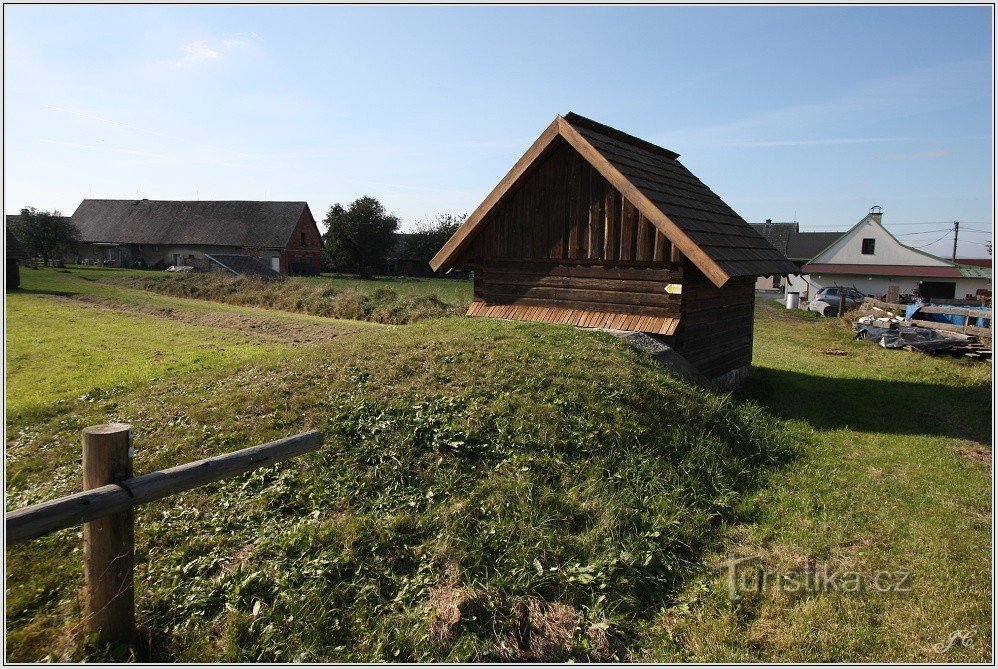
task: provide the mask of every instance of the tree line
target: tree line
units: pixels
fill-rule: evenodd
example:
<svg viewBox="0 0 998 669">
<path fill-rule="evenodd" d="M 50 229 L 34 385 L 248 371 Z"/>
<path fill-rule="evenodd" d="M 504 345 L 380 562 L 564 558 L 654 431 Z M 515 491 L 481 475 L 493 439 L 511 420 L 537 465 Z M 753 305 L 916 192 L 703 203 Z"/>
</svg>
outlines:
<svg viewBox="0 0 998 669">
<path fill-rule="evenodd" d="M 406 235 L 404 245 L 399 244 L 398 229 L 401 223 L 399 218 L 386 210 L 382 203 L 374 197 L 364 196 L 345 206 L 337 203 L 330 207 L 323 221 L 327 231 L 323 234 L 323 264 L 325 270 L 358 274 L 365 276 L 387 272 L 390 260 L 404 260 L 427 263 L 463 223 L 467 215 L 440 214 L 434 220 L 417 222 L 414 230 Z"/>
</svg>

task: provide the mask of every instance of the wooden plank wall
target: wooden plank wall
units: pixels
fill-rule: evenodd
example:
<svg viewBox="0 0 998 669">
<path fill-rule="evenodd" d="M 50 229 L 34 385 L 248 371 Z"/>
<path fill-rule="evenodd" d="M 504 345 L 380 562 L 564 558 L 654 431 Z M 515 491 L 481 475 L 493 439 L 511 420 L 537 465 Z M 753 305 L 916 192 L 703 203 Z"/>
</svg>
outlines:
<svg viewBox="0 0 998 669">
<path fill-rule="evenodd" d="M 509 304 L 604 311 L 649 316 L 680 317 L 682 297 L 664 292 L 667 283 L 682 283 L 683 267 L 680 263 L 659 264 L 659 267 L 521 260 L 485 259 L 475 268 L 474 297 L 490 304 Z"/>
<path fill-rule="evenodd" d="M 559 137 L 520 183 L 493 209 L 483 223 L 482 233 L 472 242 L 465 256 L 470 259 L 495 258 L 612 261 L 659 263 L 676 259 L 671 242 L 564 140 Z"/>
<path fill-rule="evenodd" d="M 608 327 L 668 335 L 670 343 L 707 377 L 713 378 L 751 362 L 754 303 L 754 278 L 732 280 L 719 290 L 581 156 L 562 139 L 557 139 L 520 183 L 492 211 L 465 256 L 475 267 L 475 300 L 468 315 L 577 324 L 583 327 Z M 664 290 L 667 283 L 682 283 L 682 296 L 670 295 Z"/>
<path fill-rule="evenodd" d="M 597 328 L 644 332 L 663 335 L 673 335 L 680 322 L 678 318 L 652 316 L 580 309 L 534 306 L 519 304 L 491 304 L 477 300 L 472 303 L 466 315 L 496 318 L 505 318 L 517 320 L 536 321 L 573 325 L 584 328 Z"/>
<path fill-rule="evenodd" d="M 715 378 L 729 371 L 751 364 L 755 294 L 753 277 L 733 279 L 718 289 L 707 277 L 688 261 L 685 262 L 681 326 L 675 341 L 676 350 L 708 378 Z"/>
</svg>

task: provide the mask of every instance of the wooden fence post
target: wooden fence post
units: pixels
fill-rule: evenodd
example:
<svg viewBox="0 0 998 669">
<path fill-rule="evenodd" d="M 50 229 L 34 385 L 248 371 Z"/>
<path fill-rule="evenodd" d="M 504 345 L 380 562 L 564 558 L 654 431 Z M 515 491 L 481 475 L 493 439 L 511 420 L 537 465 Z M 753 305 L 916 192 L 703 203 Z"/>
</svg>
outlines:
<svg viewBox="0 0 998 669">
<path fill-rule="evenodd" d="M 135 621 L 133 574 L 134 552 L 134 533 L 133 510 L 123 512 L 96 519 L 84 524 L 84 569 L 85 583 L 84 622 L 87 635 L 95 633 L 98 643 L 105 644 L 132 643 Z M 83 489 L 88 490 L 123 481 L 132 478 L 131 447 L 131 425 L 116 423 L 88 427 L 83 430 Z"/>
</svg>

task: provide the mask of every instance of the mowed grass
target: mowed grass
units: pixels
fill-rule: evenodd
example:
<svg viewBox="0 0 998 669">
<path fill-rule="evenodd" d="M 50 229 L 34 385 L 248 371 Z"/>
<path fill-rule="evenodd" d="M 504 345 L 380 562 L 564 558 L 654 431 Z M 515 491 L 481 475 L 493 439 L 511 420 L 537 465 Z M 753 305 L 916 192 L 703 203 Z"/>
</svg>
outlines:
<svg viewBox="0 0 998 669">
<path fill-rule="evenodd" d="M 791 662 L 895 661 L 910 662 L 986 662 L 991 660 L 992 545 L 990 364 L 883 349 L 868 342 L 853 341 L 847 324 L 761 305 L 757 319 L 753 376 L 746 393 L 791 426 L 808 435 L 797 461 L 739 504 L 746 521 L 729 527 L 727 541 L 704 562 L 704 574 L 690 580 L 679 602 L 649 629 L 645 659 L 724 662 L 770 661 Z M 739 590 L 740 601 L 730 601 L 728 560 L 757 556 L 735 573 L 747 582 L 760 571 L 791 577 L 781 587 L 772 581 L 762 592 Z M 973 645 L 957 643 L 941 653 L 953 632 L 969 632 Z M 829 586 L 824 574 L 840 581 Z"/>
<path fill-rule="evenodd" d="M 327 436 L 324 452 L 142 507 L 137 519 L 140 658 L 178 661 L 549 660 L 990 661 L 990 525 L 989 366 L 880 348 L 852 340 L 843 324 L 762 306 L 758 309 L 753 379 L 741 396 L 719 396 L 687 386 L 611 337 L 561 326 L 450 318 L 394 328 L 370 327 L 360 335 L 231 367 L 138 382 L 53 406 L 49 414 L 8 418 L 8 506 L 18 506 L 70 492 L 79 486 L 79 429 L 88 424 L 118 419 L 136 425 L 136 471 L 144 472 L 316 427 Z M 8 552 L 8 660 L 95 658 L 79 636 L 80 532 L 73 528 Z M 777 574 L 855 571 L 867 579 L 880 571 L 911 571 L 910 593 L 761 590 L 730 601 L 721 564 L 733 556 L 759 556 L 752 564 Z M 955 630 L 971 630 L 976 643 L 938 654 L 932 648 Z M 128 298 L 174 299 L 127 290 Z"/>
<path fill-rule="evenodd" d="M 627 658 L 639 621 L 653 615 L 677 588 L 733 508 L 731 502 L 791 456 L 788 436 L 757 407 L 687 386 L 615 338 L 565 327 L 469 319 L 437 319 L 399 328 L 381 328 L 315 348 L 291 350 L 283 359 L 115 389 L 89 400 L 68 401 L 44 421 L 8 421 L 8 503 L 14 507 L 70 492 L 79 485 L 78 432 L 85 425 L 113 419 L 135 426 L 136 471 L 143 472 L 314 428 L 326 434 L 324 452 L 142 507 L 137 518 L 140 657 L 163 660 L 494 660 Z M 8 658 L 98 658 L 86 651 L 79 633 L 79 530 L 75 528 L 8 551 Z"/>
<path fill-rule="evenodd" d="M 22 290 L 7 295 L 6 316 L 6 418 L 29 421 L 57 409 L 57 403 L 121 385 L 158 378 L 169 378 L 280 355 L 287 348 L 281 344 L 219 328 L 197 327 L 136 315 L 115 312 L 59 300 L 58 295 L 90 291 L 94 288 L 51 270 L 23 270 Z M 106 296 L 112 292 L 98 289 L 94 293 Z"/>
</svg>

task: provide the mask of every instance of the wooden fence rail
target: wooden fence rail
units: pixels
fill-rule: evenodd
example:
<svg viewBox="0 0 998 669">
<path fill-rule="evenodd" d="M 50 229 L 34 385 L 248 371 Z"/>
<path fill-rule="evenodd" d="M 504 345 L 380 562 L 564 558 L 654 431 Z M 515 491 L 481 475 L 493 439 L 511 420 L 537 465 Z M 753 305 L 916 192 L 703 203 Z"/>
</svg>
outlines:
<svg viewBox="0 0 998 669">
<path fill-rule="evenodd" d="M 83 473 L 84 491 L 5 513 L 6 543 L 8 547 L 32 540 L 57 530 L 84 523 L 85 628 L 101 643 L 130 643 L 134 635 L 134 594 L 133 590 L 134 544 L 133 509 L 137 506 L 206 484 L 273 464 L 321 448 L 323 441 L 321 433 L 313 431 L 132 478 L 131 426 L 125 423 L 87 427 L 83 432 Z"/>
</svg>

